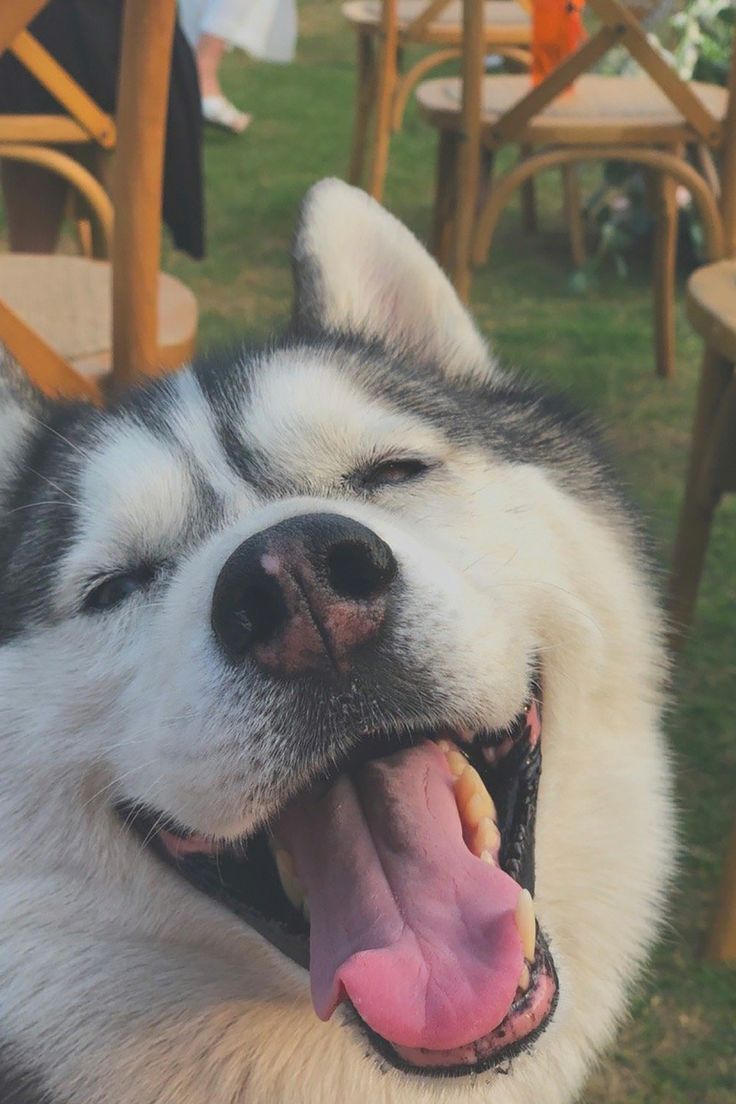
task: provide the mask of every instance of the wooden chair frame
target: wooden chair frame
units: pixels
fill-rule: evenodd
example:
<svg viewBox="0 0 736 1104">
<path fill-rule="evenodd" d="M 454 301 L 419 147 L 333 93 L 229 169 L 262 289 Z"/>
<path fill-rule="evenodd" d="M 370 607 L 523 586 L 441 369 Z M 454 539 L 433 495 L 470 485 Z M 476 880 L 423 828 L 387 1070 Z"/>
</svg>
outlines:
<svg viewBox="0 0 736 1104">
<path fill-rule="evenodd" d="M 16 0 L 0 9 L 0 51 L 11 45 L 25 63 L 44 66 L 45 84 L 54 95 L 61 91 L 63 102 L 74 116 L 73 124 L 102 146 L 117 145 L 113 192 L 116 198 L 115 232 L 112 238 L 112 281 L 113 369 L 103 386 L 105 392 L 121 390 L 141 376 L 162 371 L 157 340 L 157 310 L 161 239 L 161 206 L 165 133 L 170 67 L 161 61 L 171 56 L 175 23 L 175 0 L 125 0 L 117 123 L 103 115 L 83 90 L 58 66 L 45 70 L 45 52 L 24 29 L 49 0 Z M 102 392 L 98 384 L 75 370 L 6 306 L 0 302 L 0 336 L 39 387 L 52 394 L 100 401 Z M 61 152 L 0 142 L 0 155 L 35 161 L 65 176 L 89 198 L 95 191 L 84 171 Z M 112 209 L 103 201 L 100 188 L 93 201 L 109 236 L 112 231 Z M 36 117 L 31 117 L 46 141 L 64 141 L 54 132 L 51 138 Z"/>
<path fill-rule="evenodd" d="M 117 139 L 115 122 L 66 71 L 26 28 L 29 22 L 42 10 L 48 0 L 17 0 L 0 14 L 0 54 L 9 50 L 66 111 L 67 115 L 24 115 L 0 116 L 0 158 L 40 165 L 65 178 L 90 209 L 100 228 L 100 239 L 109 256 L 112 238 L 112 204 L 96 177 L 72 157 L 49 145 L 93 143 L 105 150 L 114 149 Z"/>
<path fill-rule="evenodd" d="M 457 170 L 465 185 L 457 184 L 454 200 L 438 195 L 435 223 L 436 252 L 450 272 L 461 297 L 469 295 L 471 268 L 487 261 L 501 208 L 518 188 L 528 188 L 538 172 L 560 164 L 571 171 L 578 162 L 593 160 L 627 160 L 645 166 L 650 177 L 656 217 L 655 261 L 655 314 L 657 371 L 669 376 L 674 364 L 674 295 L 677 212 L 674 182 L 683 183 L 693 194 L 705 221 L 709 239 L 709 259 L 717 259 L 723 252 L 722 232 L 715 227 L 720 218 L 713 189 L 715 171 L 710 151 L 724 145 L 724 127 L 654 47 L 632 12 L 618 0 L 588 0 L 589 7 L 602 23 L 598 30 L 546 77 L 501 115 L 491 130 L 480 125 L 482 88 L 484 75 L 483 56 L 472 44 L 466 45 L 462 79 L 463 103 L 474 103 L 479 116 L 478 125 L 463 112 L 462 131 L 483 147 L 489 160 L 505 144 L 518 141 L 524 154 L 520 163 L 506 173 L 481 198 L 477 180 Z M 654 148 L 638 144 L 600 145 L 592 128 L 586 144 L 548 146 L 540 152 L 532 153 L 527 124 L 617 44 L 625 47 L 686 120 L 701 159 L 702 175 L 690 170 L 682 143 Z M 470 233 L 463 224 L 455 230 L 442 222 L 452 216 L 452 211 L 477 210 Z M 582 255 L 582 226 L 573 221 L 573 254 Z M 438 167 L 438 190 L 453 180 L 452 167 Z M 470 159 L 470 139 L 456 144 L 456 157 Z M 570 189 L 575 181 L 565 177 L 566 207 L 570 210 Z M 467 6 L 474 7 L 481 0 L 465 0 Z M 446 151 L 453 141 L 445 139 Z M 658 147 L 654 134 L 651 146 Z"/>
<path fill-rule="evenodd" d="M 368 174 L 367 191 L 376 199 L 381 199 L 387 170 L 391 133 L 401 129 L 406 108 L 413 89 L 431 70 L 463 54 L 460 46 L 446 43 L 441 33 L 432 34 L 431 27 L 454 0 L 428 0 L 427 4 L 410 23 L 400 29 L 398 15 L 398 0 L 381 0 L 381 21 L 378 31 L 358 28 L 357 107 L 348 177 L 351 183 L 360 185 L 363 180 L 371 118 L 373 113 L 373 145 Z M 497 42 L 481 19 L 481 42 L 525 69 L 530 63 L 530 52 L 524 46 L 505 41 L 500 29 Z M 402 48 L 411 45 L 432 45 L 438 47 L 429 54 L 419 59 L 404 73 L 400 72 L 399 58 Z M 518 6 L 528 10 L 531 0 L 517 0 Z"/>
<path fill-rule="evenodd" d="M 704 339 L 705 345 L 686 486 L 678 524 L 669 589 L 669 606 L 672 629 L 671 644 L 675 651 L 680 649 L 692 621 L 715 511 L 723 494 L 736 492 L 736 295 L 728 317 L 728 329 L 713 328 L 713 318 L 706 313 L 697 297 L 698 282 L 710 272 L 706 267 L 693 275 L 688 289 L 687 306 L 690 319 Z M 721 164 L 720 210 L 725 257 L 736 260 L 736 35 L 729 78 L 729 103 L 725 126 L 726 141 Z M 708 955 L 715 960 L 736 962 L 736 825 L 735 821 L 725 861 L 720 894 L 708 945 Z"/>
</svg>

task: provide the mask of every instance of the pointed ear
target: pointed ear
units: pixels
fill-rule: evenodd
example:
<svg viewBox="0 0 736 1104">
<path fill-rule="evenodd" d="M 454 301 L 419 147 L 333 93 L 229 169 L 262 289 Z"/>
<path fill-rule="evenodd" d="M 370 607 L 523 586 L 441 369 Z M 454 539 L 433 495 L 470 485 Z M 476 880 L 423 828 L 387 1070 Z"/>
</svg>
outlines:
<svg viewBox="0 0 736 1104">
<path fill-rule="evenodd" d="M 23 443 L 37 424 L 37 418 L 42 417 L 46 406 L 45 400 L 30 384 L 22 371 L 0 345 L 0 496 L 3 487 L 12 477 L 16 459 L 21 453 Z"/>
<path fill-rule="evenodd" d="M 390 346 L 406 348 L 441 365 L 449 377 L 489 378 L 494 366 L 487 347 L 444 273 L 407 228 L 366 194 L 335 179 L 326 179 L 311 188 L 304 199 L 293 250 L 295 290 L 294 320 L 296 327 L 313 331 L 328 330 L 354 333 L 369 339 L 377 339 Z"/>
</svg>

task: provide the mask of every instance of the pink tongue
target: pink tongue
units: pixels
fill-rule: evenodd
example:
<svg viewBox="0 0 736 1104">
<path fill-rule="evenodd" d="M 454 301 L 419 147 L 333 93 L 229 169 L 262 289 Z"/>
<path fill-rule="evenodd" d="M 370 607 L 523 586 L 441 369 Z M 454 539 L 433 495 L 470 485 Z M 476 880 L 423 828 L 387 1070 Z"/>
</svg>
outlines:
<svg viewBox="0 0 736 1104">
<path fill-rule="evenodd" d="M 429 740 L 418 747 L 366 764 L 350 777 L 343 775 L 323 797 L 308 796 L 291 804 L 276 826 L 276 835 L 290 849 L 309 900 L 311 929 L 310 966 L 313 1003 L 320 1018 L 329 1019 L 341 999 L 348 997 L 364 1021 L 382 1037 L 399 1046 L 443 1050 L 465 1045 L 492 1031 L 510 1010 L 524 959 L 514 914 L 521 887 L 506 874 L 473 856 L 464 842 L 450 775 L 443 753 Z"/>
</svg>

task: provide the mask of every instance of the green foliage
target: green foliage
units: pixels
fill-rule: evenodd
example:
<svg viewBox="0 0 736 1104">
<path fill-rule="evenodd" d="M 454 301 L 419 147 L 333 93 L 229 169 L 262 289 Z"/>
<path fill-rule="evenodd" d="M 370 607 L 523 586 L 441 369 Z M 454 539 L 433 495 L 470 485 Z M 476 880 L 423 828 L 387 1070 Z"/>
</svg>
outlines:
<svg viewBox="0 0 736 1104">
<path fill-rule="evenodd" d="M 721 84 L 726 83 L 732 45 L 736 11 L 732 0 L 691 0 L 682 11 L 672 15 L 671 25 L 677 37 L 677 44 L 674 50 L 674 56 L 678 71 L 684 77 Z"/>
</svg>

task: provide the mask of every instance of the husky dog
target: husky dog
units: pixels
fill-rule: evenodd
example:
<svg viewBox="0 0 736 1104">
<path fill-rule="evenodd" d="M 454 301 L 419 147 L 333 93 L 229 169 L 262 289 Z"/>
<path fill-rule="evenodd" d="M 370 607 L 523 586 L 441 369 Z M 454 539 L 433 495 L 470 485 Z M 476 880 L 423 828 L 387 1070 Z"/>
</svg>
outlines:
<svg viewBox="0 0 736 1104">
<path fill-rule="evenodd" d="M 289 334 L 270 348 L 192 365 L 103 409 L 45 402 L 5 366 L 0 400 L 0 1050 L 5 1104 L 551 1104 L 573 1099 L 596 1052 L 609 1040 L 659 922 L 673 839 L 668 761 L 660 730 L 663 672 L 661 622 L 638 548 L 638 531 L 584 422 L 498 367 L 444 276 L 409 232 L 363 193 L 327 180 L 307 195 L 294 245 L 295 309 Z"/>
</svg>

